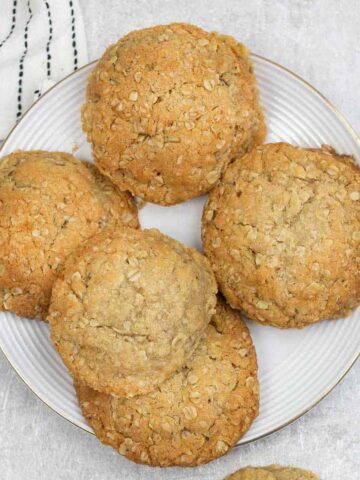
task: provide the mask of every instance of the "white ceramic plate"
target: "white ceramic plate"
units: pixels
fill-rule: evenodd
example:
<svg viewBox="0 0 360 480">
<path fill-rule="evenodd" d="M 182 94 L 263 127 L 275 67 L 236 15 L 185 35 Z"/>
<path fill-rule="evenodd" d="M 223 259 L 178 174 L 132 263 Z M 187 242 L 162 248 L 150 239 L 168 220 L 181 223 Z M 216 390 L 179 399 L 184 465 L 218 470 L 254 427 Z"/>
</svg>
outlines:
<svg viewBox="0 0 360 480">
<path fill-rule="evenodd" d="M 345 320 L 327 321 L 299 330 L 280 330 L 248 322 L 258 355 L 261 396 L 260 414 L 240 443 L 252 441 L 277 430 L 300 416 L 322 399 L 341 379 L 350 368 L 358 356 L 360 340 L 360 308 Z M 331 144 L 340 152 L 345 152 L 360 157 L 360 140 L 339 113 L 317 92 L 308 84 L 284 68 L 258 56 L 253 56 L 262 102 L 266 112 L 269 142 L 285 141 L 302 146 L 319 146 L 323 143 Z M 77 403 L 70 376 L 50 343 L 48 327 L 44 322 L 26 320 L 9 313 L 0 313 L 0 346 L 14 368 L 34 393 L 59 414 L 81 428 L 91 431 L 85 422 Z M 72 151 L 77 145 L 76 157 L 91 160 L 90 149 L 82 132 L 79 111 L 84 95 L 86 78 L 92 68 L 92 64 L 79 70 L 55 86 L 30 109 L 11 133 L 3 146 L 1 154 L 5 155 L 16 149 L 36 149 Z M 143 227 L 155 227 L 185 243 L 200 249 L 200 219 L 204 198 L 199 198 L 173 207 L 164 207 L 148 204 L 140 213 L 140 220 Z"/>
</svg>

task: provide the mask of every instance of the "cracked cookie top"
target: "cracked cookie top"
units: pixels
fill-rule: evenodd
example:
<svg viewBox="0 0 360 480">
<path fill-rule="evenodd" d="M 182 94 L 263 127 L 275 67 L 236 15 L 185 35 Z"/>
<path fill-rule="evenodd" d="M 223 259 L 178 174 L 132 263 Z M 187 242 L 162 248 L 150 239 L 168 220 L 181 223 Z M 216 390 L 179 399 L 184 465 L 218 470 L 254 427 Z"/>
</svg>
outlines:
<svg viewBox="0 0 360 480">
<path fill-rule="evenodd" d="M 224 480 L 319 480 L 319 477 L 310 471 L 292 467 L 285 467 L 277 465 L 268 465 L 270 466 L 258 467 L 247 467 L 236 472 L 226 477 Z"/>
<path fill-rule="evenodd" d="M 249 317 L 262 323 L 284 328 L 291 327 L 302 327 L 320 320 L 344 316 L 360 303 L 360 171 L 351 157 L 338 155 L 333 149 L 325 146 L 321 149 L 302 149 L 283 143 L 262 145 L 229 166 L 219 184 L 211 191 L 203 213 L 202 226 L 202 235 L 205 252 L 211 263 L 221 290 L 233 307 L 244 310 Z"/>
<path fill-rule="evenodd" d="M 89 77 L 85 104 L 82 109 L 83 128 L 91 144 L 96 165 L 120 187 L 149 201 L 166 205 L 174 204 L 205 193 L 216 184 L 223 169 L 235 155 L 243 154 L 255 144 L 261 143 L 265 135 L 265 127 L 250 59 L 246 48 L 230 37 L 207 32 L 189 24 L 171 24 L 131 32 L 106 50 Z"/>
<path fill-rule="evenodd" d="M 78 160 L 70 154 L 58 152 L 34 151 L 17 151 L 1 159 L 0 164 L 0 310 L 9 310 L 26 317 L 46 318 L 53 283 L 66 258 L 78 245 L 100 231 L 106 226 L 119 222 L 132 227 L 138 227 L 137 210 L 129 194 L 121 192 L 96 170 L 96 168 Z"/>
<path fill-rule="evenodd" d="M 149 394 L 128 399 L 114 397 L 97 392 L 75 381 L 78 398 L 84 415 L 100 440 L 104 443 L 110 445 L 130 460 L 154 466 L 194 466 L 205 463 L 225 454 L 247 430 L 258 413 L 258 388 L 256 355 L 248 329 L 238 313 L 232 310 L 223 300 L 219 299 L 214 316 L 194 354 L 185 366 Z"/>
<path fill-rule="evenodd" d="M 193 352 L 208 324 L 215 309 L 217 288 L 214 276 L 204 256 L 155 230 L 140 231 L 128 229 L 108 229 L 91 240 L 67 262 L 63 275 L 54 285 L 49 317 L 52 339 L 67 366 L 75 377 L 97 390 L 111 394 L 129 396 L 150 391 L 181 367 Z"/>
</svg>

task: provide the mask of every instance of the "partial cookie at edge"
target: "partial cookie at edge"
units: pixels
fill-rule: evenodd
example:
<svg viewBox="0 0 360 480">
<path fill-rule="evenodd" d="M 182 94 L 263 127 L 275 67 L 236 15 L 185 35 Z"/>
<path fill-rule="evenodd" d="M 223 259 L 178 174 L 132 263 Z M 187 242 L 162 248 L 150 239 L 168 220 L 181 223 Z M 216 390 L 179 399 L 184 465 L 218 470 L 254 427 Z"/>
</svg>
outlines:
<svg viewBox="0 0 360 480">
<path fill-rule="evenodd" d="M 258 467 L 248 467 L 241 469 L 226 477 L 224 480 L 319 480 L 319 477 L 310 471 L 290 466 L 285 467 L 277 465 L 268 465 L 270 466 Z"/>
</svg>

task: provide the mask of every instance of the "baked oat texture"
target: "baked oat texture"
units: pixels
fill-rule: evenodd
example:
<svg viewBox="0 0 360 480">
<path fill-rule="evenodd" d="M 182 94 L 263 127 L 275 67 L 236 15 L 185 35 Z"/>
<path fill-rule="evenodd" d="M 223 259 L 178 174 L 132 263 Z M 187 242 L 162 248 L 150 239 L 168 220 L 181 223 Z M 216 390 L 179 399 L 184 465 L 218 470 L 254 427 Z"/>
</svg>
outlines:
<svg viewBox="0 0 360 480">
<path fill-rule="evenodd" d="M 319 480 L 319 477 L 310 471 L 292 467 L 285 467 L 277 465 L 268 465 L 270 466 L 258 467 L 248 467 L 241 469 L 226 477 L 224 480 Z"/>
<path fill-rule="evenodd" d="M 121 192 L 104 177 L 92 166 L 75 159 L 72 155 L 58 152 L 34 151 L 17 151 L 3 158 L 0 162 L 0 310 L 9 310 L 26 317 L 44 319 L 47 313 L 53 283 L 68 254 L 80 244 L 107 226 L 118 222 L 134 227 L 138 227 L 137 210 L 129 194 Z"/>
<path fill-rule="evenodd" d="M 151 391 L 184 364 L 194 350 L 205 330 L 215 310 L 217 288 L 215 278 L 205 257 L 196 251 L 187 247 L 155 230 L 136 231 L 119 229 L 104 232 L 92 240 L 73 258 L 67 263 L 63 277 L 54 285 L 49 317 L 53 342 L 72 374 L 80 380 L 97 390 L 110 394 L 130 396 Z"/>
<path fill-rule="evenodd" d="M 321 149 L 302 149 L 283 143 L 259 146 L 241 159 L 236 160 L 226 171 L 219 185 L 211 191 L 203 213 L 202 234 L 204 249 L 214 269 L 220 289 L 232 307 L 242 309 L 253 320 L 283 328 L 302 327 L 320 320 L 345 316 L 360 303 L 360 171 L 350 157 L 338 155 L 333 149 L 325 146 Z"/>
<path fill-rule="evenodd" d="M 251 62 L 246 48 L 230 37 L 207 32 L 197 27 L 186 24 L 170 24 L 131 32 L 107 49 L 89 77 L 85 104 L 82 109 L 83 128 L 92 146 L 94 158 L 99 169 L 122 188 L 149 201 L 166 205 L 174 204 L 205 193 L 211 189 L 218 180 L 223 169 L 235 155 L 243 154 L 254 145 L 262 142 L 266 132 L 262 111 L 258 102 L 258 94 Z"/>
<path fill-rule="evenodd" d="M 111 446 L 132 461 L 155 466 L 194 466 L 205 463 L 225 454 L 247 430 L 258 413 L 258 388 L 256 355 L 248 329 L 238 313 L 219 300 L 215 314 L 192 358 L 184 367 L 149 394 L 128 399 L 114 397 L 96 392 L 88 387 L 79 384 L 75 385 L 83 414 L 101 441 Z"/>
</svg>

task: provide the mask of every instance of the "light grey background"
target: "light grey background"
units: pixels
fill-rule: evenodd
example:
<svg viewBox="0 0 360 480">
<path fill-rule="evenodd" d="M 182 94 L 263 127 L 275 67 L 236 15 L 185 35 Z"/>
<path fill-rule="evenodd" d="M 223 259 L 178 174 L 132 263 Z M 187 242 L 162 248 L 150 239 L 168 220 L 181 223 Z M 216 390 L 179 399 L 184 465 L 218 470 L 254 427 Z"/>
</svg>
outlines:
<svg viewBox="0 0 360 480">
<path fill-rule="evenodd" d="M 158 479 L 219 480 L 234 470 L 249 464 L 258 465 L 272 463 L 292 464 L 310 468 L 319 473 L 323 480 L 355 480 L 360 478 L 360 415 L 359 410 L 360 364 L 356 365 L 335 390 L 316 407 L 296 422 L 281 431 L 255 443 L 235 449 L 226 457 L 195 469 L 152 469 L 132 464 L 98 442 L 96 438 L 71 425 L 49 409 L 23 384 L 0 353 L 0 480 L 51 480 L 74 479 L 81 480 Z M 293 70 L 311 83 L 332 101 L 353 125 L 356 130 L 360 131 L 360 0 L 354 0 L 151 0 L 81 0 L 88 43 L 90 60 L 97 58 L 108 44 L 130 30 L 159 23 L 185 21 L 233 35 L 242 41 L 254 52 L 268 57 Z"/>
</svg>

